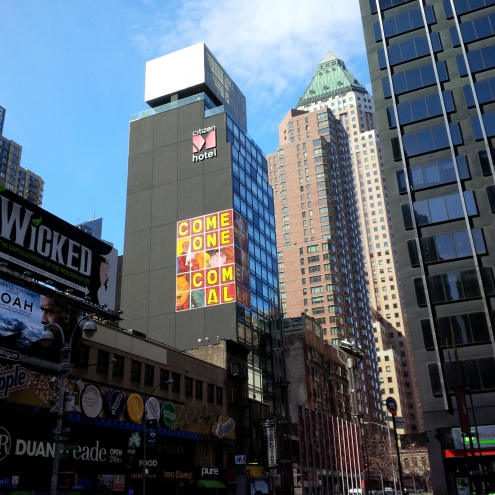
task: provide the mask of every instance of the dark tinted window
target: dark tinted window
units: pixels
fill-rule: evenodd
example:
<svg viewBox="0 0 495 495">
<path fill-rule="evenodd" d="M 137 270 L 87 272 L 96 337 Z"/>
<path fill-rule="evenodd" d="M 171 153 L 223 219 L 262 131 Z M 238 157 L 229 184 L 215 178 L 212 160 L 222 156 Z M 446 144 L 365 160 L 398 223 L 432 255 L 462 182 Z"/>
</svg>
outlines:
<svg viewBox="0 0 495 495">
<path fill-rule="evenodd" d="M 142 363 L 138 361 L 132 360 L 131 365 L 131 381 L 140 383 L 141 379 L 141 369 Z"/>
<path fill-rule="evenodd" d="M 435 75 L 431 63 L 418 68 L 412 69 L 402 72 L 392 75 L 395 92 L 397 95 L 436 84 Z M 436 65 L 440 81 L 445 81 L 448 79 L 445 61 L 437 61 Z M 385 98 L 392 97 L 388 76 L 384 78 L 382 78 L 382 84 Z"/>
<path fill-rule="evenodd" d="M 482 104 L 494 101 L 495 99 L 495 77 L 487 80 L 476 82 L 474 84 L 475 89 L 479 105 Z M 463 90 L 467 108 L 475 107 L 475 102 L 472 91 L 470 85 L 464 85 Z"/>
<path fill-rule="evenodd" d="M 173 380 L 172 387 L 172 392 L 176 393 L 180 393 L 180 383 L 181 375 L 177 373 L 172 372 L 171 375 L 171 379 Z"/>
<path fill-rule="evenodd" d="M 478 50 L 474 50 L 467 53 L 469 63 L 472 73 L 483 71 L 491 68 L 495 66 L 495 46 L 490 46 Z M 458 55 L 456 58 L 460 76 L 467 76 L 467 70 L 463 55 Z"/>
<path fill-rule="evenodd" d="M 458 193 L 453 194 L 416 202 L 413 205 L 416 219 L 418 226 L 422 226 L 435 223 L 461 218 L 463 217 L 462 204 L 461 206 L 460 197 Z M 478 214 L 474 198 L 474 191 L 464 191 L 464 197 L 468 215 L 472 216 Z"/>
<path fill-rule="evenodd" d="M 217 386 L 216 389 L 216 403 L 221 405 L 222 403 L 223 405 L 223 388 Z"/>
<path fill-rule="evenodd" d="M 196 380 L 195 394 L 195 398 L 198 399 L 202 399 L 203 397 L 203 382 L 198 380 Z"/>
<path fill-rule="evenodd" d="M 115 378 L 123 378 L 124 374 L 124 357 L 119 355 L 114 354 L 113 359 L 113 365 L 112 376 Z"/>
<path fill-rule="evenodd" d="M 472 256 L 471 248 L 467 229 L 458 231 L 421 238 L 420 241 L 421 251 L 424 263 L 433 263 Z M 471 230 L 477 254 L 486 254 L 486 248 L 481 228 L 475 228 Z M 418 265 L 417 258 L 417 254 L 411 256 L 411 265 L 415 267 L 414 260 Z M 415 241 L 408 241 L 410 243 L 415 245 Z M 411 253 L 412 246 L 408 250 Z"/>
<path fill-rule="evenodd" d="M 489 113 L 487 114 L 483 114 L 482 117 L 485 130 L 487 137 L 495 136 L 495 113 Z M 474 138 L 476 140 L 482 140 L 483 136 L 481 127 L 480 122 L 478 117 L 471 117 L 470 119 L 473 130 Z"/>
<path fill-rule="evenodd" d="M 185 377 L 185 395 L 188 397 L 192 397 L 193 395 L 193 379 L 190 377 Z"/>
<path fill-rule="evenodd" d="M 404 135 L 402 139 L 404 150 L 406 157 L 410 157 L 449 147 L 449 143 L 447 135 L 446 126 L 442 125 L 441 126 L 433 127 L 414 133 Z M 462 139 L 460 134 L 459 125 L 457 122 L 449 123 L 453 143 L 454 145 L 462 144 Z"/>
<path fill-rule="evenodd" d="M 98 373 L 107 375 L 108 374 L 109 364 L 109 352 L 99 349 L 98 348 L 97 359 L 97 363 L 96 368 Z"/>
<path fill-rule="evenodd" d="M 454 163 L 450 157 L 445 159 L 433 162 L 417 167 L 408 168 L 409 178 L 409 183 L 413 191 L 418 191 L 432 187 L 439 186 L 443 184 L 448 184 L 457 180 L 455 174 Z M 469 170 L 467 164 L 466 157 L 463 155 L 457 157 L 457 168 L 461 179 L 469 179 Z M 407 193 L 406 183 L 403 170 L 396 171 L 399 188 L 399 193 L 403 194 Z"/>
<path fill-rule="evenodd" d="M 88 369 L 89 363 L 89 352 L 90 348 L 88 345 L 82 344 L 81 344 L 79 348 L 79 355 L 76 364 L 78 368 L 87 369 Z"/>
<path fill-rule="evenodd" d="M 147 364 L 145 364 L 144 384 L 148 386 L 153 386 L 154 382 L 154 366 Z"/>
<path fill-rule="evenodd" d="M 413 1 L 414 0 L 381 0 L 380 5 L 380 7 L 382 11 L 388 9 L 392 7 Z M 376 0 L 369 0 L 370 7 L 371 11 L 372 14 L 377 13 L 377 9 Z"/>
<path fill-rule="evenodd" d="M 164 390 L 168 390 L 168 384 L 166 383 L 169 379 L 169 372 L 168 370 L 160 369 L 160 389 Z"/>
<path fill-rule="evenodd" d="M 456 9 L 457 14 L 461 15 L 465 13 L 480 9 L 490 5 L 494 4 L 493 0 L 454 0 L 454 5 Z M 451 7 L 450 0 L 443 0 L 443 4 L 447 20 L 453 18 L 453 12 Z"/>
<path fill-rule="evenodd" d="M 430 53 L 426 35 L 390 46 L 388 48 L 389 65 L 396 65 L 408 61 L 429 55 Z M 433 32 L 430 37 L 431 39 L 433 50 L 435 52 L 441 51 L 441 45 L 438 32 Z M 380 70 L 386 68 L 386 59 L 384 49 L 378 49 L 378 56 Z"/>
<path fill-rule="evenodd" d="M 480 289 L 475 269 L 466 270 L 436 275 L 427 277 L 431 303 L 443 303 L 451 301 L 461 300 L 480 297 Z M 486 295 L 492 295 L 494 292 L 493 280 L 490 268 L 481 268 L 480 270 Z"/>
<path fill-rule="evenodd" d="M 422 120 L 442 115 L 443 114 L 441 104 L 440 97 L 437 93 L 429 96 L 416 99 L 397 105 L 397 110 L 399 118 L 399 123 L 403 125 Z M 447 112 L 451 112 L 455 111 L 455 108 L 451 91 L 447 91 L 443 93 L 444 104 Z M 389 126 L 392 128 L 396 127 L 395 116 L 393 107 L 387 107 L 389 122 Z"/>
<path fill-rule="evenodd" d="M 214 385 L 210 384 L 207 384 L 207 401 L 211 403 L 215 402 L 214 401 Z"/>
<path fill-rule="evenodd" d="M 385 34 L 387 38 L 423 27 L 424 26 L 421 11 L 417 9 L 383 20 L 383 26 Z M 425 6 L 425 12 L 428 24 L 431 24 L 435 22 L 435 18 L 432 6 Z M 379 22 L 373 23 L 375 41 L 379 41 L 382 39 Z"/>
</svg>

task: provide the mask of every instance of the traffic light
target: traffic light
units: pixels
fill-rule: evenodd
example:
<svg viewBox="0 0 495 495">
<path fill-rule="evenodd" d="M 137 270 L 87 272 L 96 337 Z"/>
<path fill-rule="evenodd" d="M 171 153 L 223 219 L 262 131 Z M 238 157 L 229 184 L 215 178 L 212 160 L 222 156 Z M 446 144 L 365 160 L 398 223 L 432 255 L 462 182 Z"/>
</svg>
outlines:
<svg viewBox="0 0 495 495">
<path fill-rule="evenodd" d="M 368 467 L 368 459 L 367 452 L 363 452 L 363 464 L 365 469 L 369 468 Z"/>
<path fill-rule="evenodd" d="M 58 472 L 58 475 L 57 488 L 72 488 L 72 487 L 77 485 L 78 481 L 78 475 L 74 472 Z"/>
</svg>

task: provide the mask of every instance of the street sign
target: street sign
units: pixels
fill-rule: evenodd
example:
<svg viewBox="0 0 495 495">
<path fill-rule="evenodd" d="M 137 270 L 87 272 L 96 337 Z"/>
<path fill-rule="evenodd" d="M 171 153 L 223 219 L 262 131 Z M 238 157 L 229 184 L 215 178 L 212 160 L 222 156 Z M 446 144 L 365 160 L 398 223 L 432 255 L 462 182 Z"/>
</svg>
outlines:
<svg viewBox="0 0 495 495">
<path fill-rule="evenodd" d="M 0 358 L 11 361 L 19 361 L 20 357 L 20 353 L 19 352 L 8 349 L 1 347 L 0 348 Z"/>
<path fill-rule="evenodd" d="M 235 464 L 238 465 L 246 464 L 246 456 L 244 455 L 236 455 L 235 458 Z"/>
<path fill-rule="evenodd" d="M 77 448 L 77 444 L 65 444 L 64 446 L 64 450 L 66 451 L 75 450 Z"/>
<path fill-rule="evenodd" d="M 53 437 L 55 442 L 60 443 L 65 443 L 69 441 L 69 437 L 67 436 L 58 435 L 54 435 Z"/>
<path fill-rule="evenodd" d="M 60 427 L 62 428 L 57 427 L 53 429 L 53 434 L 55 435 L 59 435 L 62 433 L 67 433 L 67 434 L 71 432 L 71 428 L 70 426 L 68 427 Z"/>
<path fill-rule="evenodd" d="M 260 419 L 260 427 L 265 428 L 271 428 L 275 427 L 275 419 L 273 418 L 267 418 L 263 419 Z"/>
<path fill-rule="evenodd" d="M 392 416 L 396 416 L 398 408 L 396 400 L 392 397 L 388 397 L 386 400 L 386 406 L 388 411 Z"/>
</svg>

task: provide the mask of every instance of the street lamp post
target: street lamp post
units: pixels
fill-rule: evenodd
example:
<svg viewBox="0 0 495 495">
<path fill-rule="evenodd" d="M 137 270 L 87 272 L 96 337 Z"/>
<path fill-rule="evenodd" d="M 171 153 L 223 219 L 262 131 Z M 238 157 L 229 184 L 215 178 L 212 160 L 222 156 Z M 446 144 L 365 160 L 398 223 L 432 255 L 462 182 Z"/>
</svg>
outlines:
<svg viewBox="0 0 495 495">
<path fill-rule="evenodd" d="M 364 424 L 373 424 L 383 428 L 386 428 L 387 430 L 388 435 L 389 451 L 390 456 L 392 456 L 392 449 L 391 445 L 390 428 L 387 422 L 386 426 L 375 422 L 371 422 L 367 421 L 369 422 L 364 422 Z M 396 490 L 396 483 L 395 468 L 393 462 L 392 464 L 392 472 L 394 484 L 394 493 Z M 369 463 L 369 458 L 368 461 Z"/>
<path fill-rule="evenodd" d="M 143 423 L 144 427 L 143 438 L 143 474 L 142 472 L 143 480 L 143 494 L 141 495 L 146 495 L 146 478 L 148 471 L 146 465 L 146 454 L 147 432 L 147 426 L 146 421 L 147 417 L 146 412 L 146 402 L 145 405 L 143 415 Z M 175 380 L 169 379 L 163 384 L 166 385 L 173 384 Z M 156 389 L 163 383 L 159 383 L 151 392 L 150 397 Z"/>
<path fill-rule="evenodd" d="M 61 358 L 61 362 L 59 368 L 60 383 L 58 393 L 58 401 L 56 411 L 57 420 L 56 427 L 54 431 L 55 439 L 55 447 L 53 459 L 52 473 L 50 495 L 56 495 L 60 457 L 60 450 L 61 444 L 57 438 L 62 432 L 65 404 L 66 384 L 71 368 L 70 360 L 72 348 L 73 339 L 77 329 L 82 321 L 95 315 L 92 314 L 85 316 L 79 320 L 72 331 L 70 339 L 68 343 L 66 342 L 64 332 L 60 325 L 54 323 L 50 323 L 44 326 L 45 330 L 42 335 L 40 341 L 45 348 L 51 345 L 54 339 L 54 335 L 49 329 L 51 326 L 57 328 L 61 336 L 62 341 Z M 88 338 L 92 338 L 97 331 L 97 327 L 94 321 L 90 320 L 85 323 L 83 330 Z"/>
</svg>

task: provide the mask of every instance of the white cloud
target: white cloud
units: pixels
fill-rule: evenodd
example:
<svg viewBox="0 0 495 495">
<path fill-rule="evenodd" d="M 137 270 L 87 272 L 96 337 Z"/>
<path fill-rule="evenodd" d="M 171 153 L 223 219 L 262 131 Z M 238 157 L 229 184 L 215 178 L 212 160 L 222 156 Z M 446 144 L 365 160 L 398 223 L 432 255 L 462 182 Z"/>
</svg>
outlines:
<svg viewBox="0 0 495 495">
<path fill-rule="evenodd" d="M 250 2 L 235 0 L 184 0 L 174 9 L 159 3 L 154 4 L 154 21 L 146 30 L 142 30 L 132 38 L 148 58 L 153 58 L 201 41 L 206 44 L 245 94 L 255 95 L 264 100 L 264 105 L 283 98 L 283 94 L 301 93 L 311 77 L 315 66 L 329 49 L 346 62 L 351 71 L 355 64 L 361 68 L 366 59 L 358 0 L 304 0 L 254 0 Z M 355 71 L 358 78 L 368 79 L 366 64 L 364 72 Z"/>
</svg>

